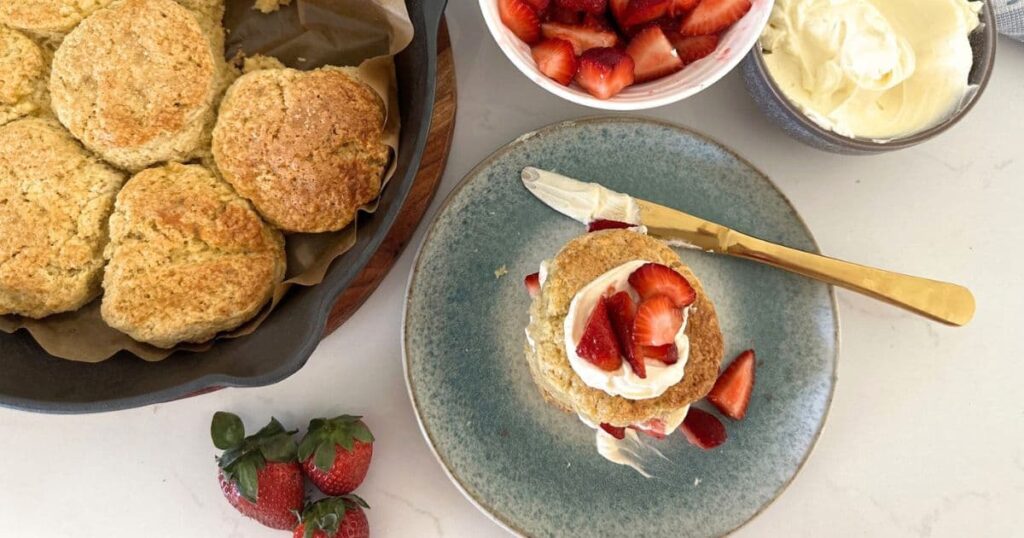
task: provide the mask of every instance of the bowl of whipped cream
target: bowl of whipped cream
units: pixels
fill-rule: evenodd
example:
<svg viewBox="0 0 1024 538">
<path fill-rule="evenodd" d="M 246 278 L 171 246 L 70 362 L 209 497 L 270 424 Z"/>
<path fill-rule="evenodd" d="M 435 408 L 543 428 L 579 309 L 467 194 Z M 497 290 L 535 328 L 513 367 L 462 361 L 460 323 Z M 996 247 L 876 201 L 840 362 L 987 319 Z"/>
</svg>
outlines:
<svg viewBox="0 0 1024 538">
<path fill-rule="evenodd" d="M 743 61 L 742 69 L 748 89 L 763 111 L 789 135 L 819 149 L 846 154 L 872 154 L 906 148 L 928 140 L 954 125 L 970 111 L 987 85 L 993 66 L 997 34 L 988 0 L 777 0 L 758 44 Z"/>
</svg>

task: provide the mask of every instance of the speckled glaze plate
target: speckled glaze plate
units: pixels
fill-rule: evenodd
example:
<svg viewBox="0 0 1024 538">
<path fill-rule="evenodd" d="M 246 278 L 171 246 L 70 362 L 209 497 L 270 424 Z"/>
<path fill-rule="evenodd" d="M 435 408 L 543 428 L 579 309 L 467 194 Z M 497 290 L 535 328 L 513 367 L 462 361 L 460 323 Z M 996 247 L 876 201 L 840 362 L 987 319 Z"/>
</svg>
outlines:
<svg viewBox="0 0 1024 538">
<path fill-rule="evenodd" d="M 585 228 L 538 202 L 520 183 L 520 170 L 527 164 L 549 169 L 690 212 L 762 238 L 817 253 L 815 241 L 791 204 L 763 174 L 724 146 L 683 128 L 646 119 L 615 117 L 561 123 L 521 137 L 484 160 L 456 188 L 433 223 L 420 250 L 409 285 L 404 326 L 404 348 L 407 383 L 424 434 L 450 477 L 472 502 L 502 526 L 523 536 L 715 536 L 729 533 L 756 515 L 784 490 L 806 460 L 822 428 L 833 392 L 838 344 L 837 308 L 831 287 L 758 264 L 692 250 L 678 251 L 703 282 L 717 308 L 726 342 L 726 361 L 745 348 L 756 348 L 759 360 L 756 385 L 746 419 L 727 423 L 729 441 L 709 453 L 690 445 L 680 433 L 654 444 L 671 460 L 653 463 L 653 480 L 601 458 L 594 448 L 594 433 L 575 417 L 546 404 L 531 381 L 523 351 L 529 299 L 521 280 Z"/>
</svg>

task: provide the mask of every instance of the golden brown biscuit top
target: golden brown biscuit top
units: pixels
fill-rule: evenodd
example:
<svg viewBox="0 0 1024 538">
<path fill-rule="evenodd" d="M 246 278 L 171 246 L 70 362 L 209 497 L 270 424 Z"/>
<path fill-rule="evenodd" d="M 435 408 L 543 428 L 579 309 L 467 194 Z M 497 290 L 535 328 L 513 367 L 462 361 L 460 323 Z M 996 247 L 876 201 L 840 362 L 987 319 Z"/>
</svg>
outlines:
<svg viewBox="0 0 1024 538">
<path fill-rule="evenodd" d="M 243 75 L 229 89 L 222 104 L 213 139 L 213 152 L 219 169 L 238 192 L 250 200 L 269 221 L 285 230 L 309 232 L 337 230 L 351 222 L 357 209 L 377 196 L 390 149 L 382 141 L 385 111 L 381 97 L 348 69 L 328 67 L 308 72 L 286 69 L 257 70 Z"/>
<path fill-rule="evenodd" d="M 28 38 L 15 30 L 0 25 L 0 108 L 4 105 L 13 105 L 34 92 L 36 83 L 43 78 L 45 65 L 43 54 L 39 47 Z"/>
<path fill-rule="evenodd" d="M 140 146 L 160 137 L 175 133 L 201 116 L 211 107 L 216 81 L 215 61 L 210 43 L 194 14 L 171 0 L 128 0 L 88 18 L 67 36 L 55 54 L 50 85 L 54 107 L 69 130 L 93 148 L 116 148 Z"/>
<path fill-rule="evenodd" d="M 72 29 L 83 19 L 95 11 L 109 4 L 114 0 L 3 0 L 0 4 L 0 23 L 4 23 L 12 27 L 32 32 L 38 35 L 49 36 L 68 32 Z"/>
</svg>

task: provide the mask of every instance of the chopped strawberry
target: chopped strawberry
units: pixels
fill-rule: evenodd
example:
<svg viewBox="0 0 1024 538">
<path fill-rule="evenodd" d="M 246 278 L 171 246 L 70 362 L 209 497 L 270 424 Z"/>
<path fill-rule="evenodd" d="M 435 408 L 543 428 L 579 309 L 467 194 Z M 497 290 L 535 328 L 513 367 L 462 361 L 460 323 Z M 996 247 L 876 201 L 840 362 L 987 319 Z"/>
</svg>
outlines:
<svg viewBox="0 0 1024 538">
<path fill-rule="evenodd" d="M 618 35 L 612 30 L 589 27 L 582 25 L 572 25 L 553 22 L 548 22 L 541 25 L 541 31 L 544 37 L 550 39 L 562 39 L 572 43 L 575 54 L 579 55 L 592 48 L 613 47 L 617 45 L 619 41 Z"/>
<path fill-rule="evenodd" d="M 696 292 L 684 277 L 669 267 L 661 264 L 653 263 L 647 263 L 636 270 L 629 276 L 629 283 L 644 300 L 657 295 L 667 295 L 679 309 L 694 303 L 696 297 Z"/>
<path fill-rule="evenodd" d="M 539 279 L 539 273 L 533 273 L 528 275 L 524 279 L 524 284 L 531 298 L 536 297 L 540 292 L 541 287 Z"/>
<path fill-rule="evenodd" d="M 611 326 L 605 301 L 599 301 L 588 319 L 581 338 L 577 345 L 576 352 L 579 356 L 592 363 L 602 370 L 613 371 L 621 367 L 622 360 L 616 336 Z"/>
<path fill-rule="evenodd" d="M 499 15 L 502 21 L 515 35 L 528 44 L 536 43 L 541 37 L 540 19 L 536 11 L 527 0 L 498 0 Z"/>
<path fill-rule="evenodd" d="M 564 9 L 572 11 L 599 14 L 604 12 L 607 6 L 607 0 L 554 0 L 557 5 Z"/>
<path fill-rule="evenodd" d="M 581 24 L 585 27 L 592 29 L 614 32 L 616 31 L 611 21 L 603 14 L 597 14 L 585 13 Z"/>
<path fill-rule="evenodd" d="M 683 314 L 679 307 L 675 305 L 672 299 L 665 295 L 656 295 L 642 301 L 637 310 L 633 336 L 636 343 L 646 346 L 660 346 L 673 343 L 676 335 L 683 323 Z"/>
<path fill-rule="evenodd" d="M 725 427 L 714 415 L 697 408 L 690 408 L 680 428 L 690 443 L 705 450 L 710 450 L 724 443 L 727 437 Z"/>
<path fill-rule="evenodd" d="M 635 343 L 633 337 L 633 329 L 636 313 L 636 305 L 628 292 L 622 290 L 603 300 L 606 304 L 612 327 L 616 334 L 620 348 L 627 362 L 638 377 L 646 379 L 646 369 L 641 346 Z"/>
<path fill-rule="evenodd" d="M 526 0 L 534 9 L 538 15 L 544 14 L 549 6 L 551 0 Z"/>
<path fill-rule="evenodd" d="M 642 423 L 634 425 L 633 428 L 650 436 L 657 439 L 664 439 L 668 433 L 665 431 L 666 425 L 661 419 L 654 418 Z"/>
<path fill-rule="evenodd" d="M 724 414 L 732 419 L 739 420 L 744 418 L 752 393 L 755 380 L 756 360 L 754 350 L 746 350 L 736 357 L 719 377 L 714 386 L 707 396 L 708 401 Z"/>
<path fill-rule="evenodd" d="M 624 229 L 633 227 L 634 225 L 627 223 L 611 220 L 599 219 L 589 223 L 587 227 L 587 232 L 592 232 L 610 229 Z"/>
<path fill-rule="evenodd" d="M 552 22 L 570 25 L 577 25 L 583 23 L 584 14 L 580 12 L 565 9 L 556 4 L 552 4 L 546 13 L 545 22 Z"/>
<path fill-rule="evenodd" d="M 663 16 L 651 21 L 638 25 L 623 28 L 622 30 L 626 39 L 631 41 L 637 34 L 646 29 L 653 26 L 660 27 L 663 33 L 667 36 L 676 31 L 679 24 L 679 20 L 667 16 Z"/>
<path fill-rule="evenodd" d="M 613 426 L 609 424 L 605 423 L 601 423 L 600 428 L 613 437 L 619 440 L 625 439 L 625 428 Z"/>
<path fill-rule="evenodd" d="M 654 20 L 666 14 L 671 0 L 629 0 L 629 1 L 618 20 L 625 27 L 633 26 Z"/>
<path fill-rule="evenodd" d="M 644 346 L 642 349 L 643 355 L 648 358 L 660 361 L 667 365 L 675 364 L 679 360 L 678 350 L 674 343 L 661 346 Z"/>
<path fill-rule="evenodd" d="M 608 4 L 613 17 L 621 24 L 626 11 L 631 0 L 609 0 Z"/>
<path fill-rule="evenodd" d="M 649 81 L 681 70 L 684 64 L 677 55 L 671 44 L 660 27 L 655 25 L 646 28 L 638 33 L 631 41 L 626 49 L 626 53 L 633 59 L 635 65 L 634 69 L 635 79 L 637 83 Z"/>
<path fill-rule="evenodd" d="M 632 59 L 625 53 L 617 49 L 605 47 L 589 49 L 581 56 L 579 68 L 575 81 L 586 91 L 599 99 L 607 99 L 615 95 L 634 82 L 634 64 Z"/>
<path fill-rule="evenodd" d="M 717 48 L 719 41 L 718 35 L 693 36 L 687 37 L 677 35 L 673 35 L 671 39 L 680 60 L 687 64 L 694 62 L 711 54 Z"/>
<path fill-rule="evenodd" d="M 702 1 L 700 0 L 672 0 L 668 9 L 668 14 L 673 17 L 680 16 L 693 9 Z"/>
<path fill-rule="evenodd" d="M 578 63 L 571 43 L 561 39 L 546 39 L 532 48 L 532 55 L 540 71 L 547 76 L 564 85 L 570 84 L 576 73 Z"/>
<path fill-rule="evenodd" d="M 750 0 L 702 0 L 683 20 L 679 32 L 685 36 L 692 36 L 716 34 L 729 27 L 740 19 L 750 10 L 752 5 Z"/>
</svg>

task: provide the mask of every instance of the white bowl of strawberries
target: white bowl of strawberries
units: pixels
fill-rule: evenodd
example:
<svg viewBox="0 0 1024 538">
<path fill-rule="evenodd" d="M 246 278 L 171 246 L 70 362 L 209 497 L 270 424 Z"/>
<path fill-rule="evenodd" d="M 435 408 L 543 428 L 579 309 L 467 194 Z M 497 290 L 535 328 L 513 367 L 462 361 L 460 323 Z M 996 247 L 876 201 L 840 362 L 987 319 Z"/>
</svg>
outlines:
<svg viewBox="0 0 1024 538">
<path fill-rule="evenodd" d="M 695 94 L 714 83 L 735 67 L 758 40 L 771 12 L 773 0 L 479 0 L 487 26 L 505 55 L 530 79 L 548 91 L 575 103 L 606 110 L 640 110 L 670 104 Z"/>
</svg>

